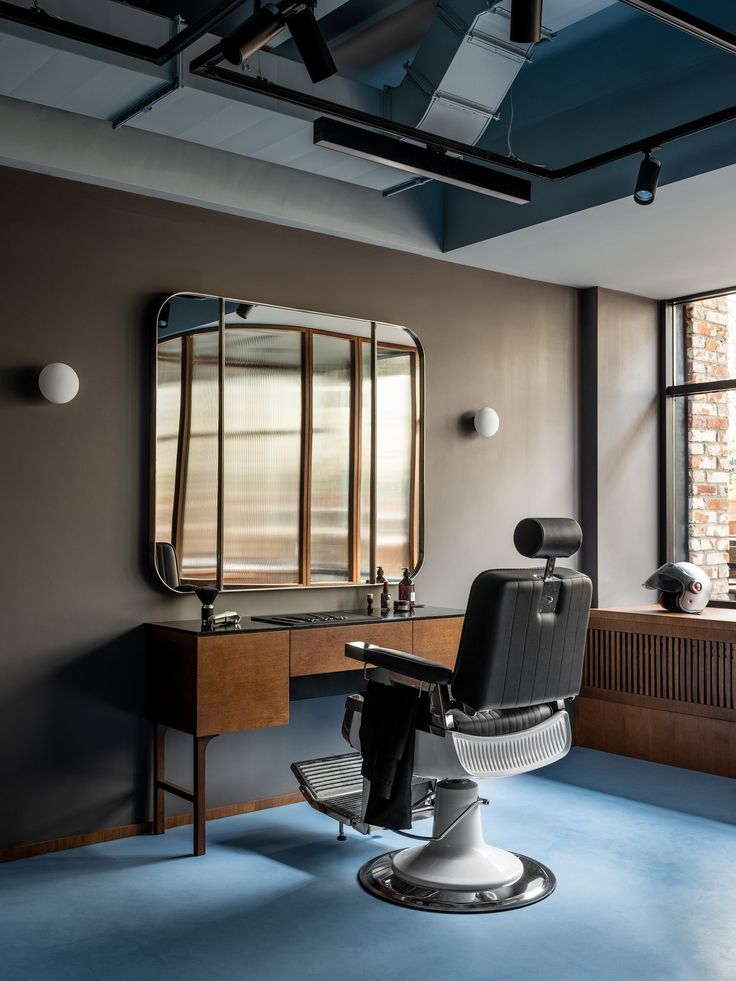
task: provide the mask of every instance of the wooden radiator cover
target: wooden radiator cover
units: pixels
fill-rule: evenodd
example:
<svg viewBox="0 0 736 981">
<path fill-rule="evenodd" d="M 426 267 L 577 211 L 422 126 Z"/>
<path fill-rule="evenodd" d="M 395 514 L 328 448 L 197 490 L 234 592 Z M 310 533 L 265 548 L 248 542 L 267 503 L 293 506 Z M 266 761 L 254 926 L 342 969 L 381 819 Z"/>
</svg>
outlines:
<svg viewBox="0 0 736 981">
<path fill-rule="evenodd" d="M 633 610 L 592 610 L 585 657 L 581 695 L 576 704 L 576 744 L 610 752 L 736 777 L 736 618 L 727 611 L 709 611 L 702 617 L 664 613 L 655 608 L 637 608 Z"/>
<path fill-rule="evenodd" d="M 684 705 L 727 709 L 734 710 L 734 663 L 736 656 L 736 645 L 725 642 L 591 629 L 588 636 L 583 678 L 583 693 L 594 695 L 594 689 L 680 703 L 680 709 L 686 711 Z"/>
</svg>

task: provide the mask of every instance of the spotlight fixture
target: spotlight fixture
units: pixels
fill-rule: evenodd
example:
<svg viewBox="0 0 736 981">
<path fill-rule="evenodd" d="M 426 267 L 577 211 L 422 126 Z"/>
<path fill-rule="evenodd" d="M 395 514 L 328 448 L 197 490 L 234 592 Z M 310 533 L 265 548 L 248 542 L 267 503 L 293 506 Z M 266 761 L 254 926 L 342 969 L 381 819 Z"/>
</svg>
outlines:
<svg viewBox="0 0 736 981">
<path fill-rule="evenodd" d="M 531 201 L 531 181 L 514 176 L 444 153 L 363 128 L 343 123 L 327 117 L 315 119 L 313 141 L 316 145 L 346 153 L 390 167 L 458 186 L 518 204 L 525 204 Z"/>
<path fill-rule="evenodd" d="M 510 42 L 521 44 L 530 44 L 539 42 L 541 38 L 542 20 L 542 10 L 543 0 L 511 0 Z"/>
<path fill-rule="evenodd" d="M 280 3 L 269 3 L 259 9 L 222 42 L 221 49 L 226 60 L 235 65 L 240 65 L 272 40 L 288 25 L 295 44 L 313 83 L 321 81 L 335 74 L 337 70 L 314 13 L 315 0 L 280 0 Z"/>
<path fill-rule="evenodd" d="M 315 16 L 313 6 L 307 5 L 303 9 L 288 18 L 288 26 L 295 44 L 307 71 L 313 83 L 319 82 L 337 73 L 337 68 L 332 57 L 328 46 L 322 34 Z"/>
<path fill-rule="evenodd" d="M 660 175 L 661 162 L 651 156 L 651 151 L 646 151 L 640 167 L 633 197 L 636 203 L 640 205 L 650 205 L 654 200 Z"/>
</svg>

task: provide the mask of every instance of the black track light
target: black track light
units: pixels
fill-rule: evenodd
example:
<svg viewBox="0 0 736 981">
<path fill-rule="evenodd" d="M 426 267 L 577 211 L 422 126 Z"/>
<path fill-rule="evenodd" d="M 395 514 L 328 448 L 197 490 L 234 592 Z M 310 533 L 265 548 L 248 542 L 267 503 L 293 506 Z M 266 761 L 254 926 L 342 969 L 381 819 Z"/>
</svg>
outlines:
<svg viewBox="0 0 736 981">
<path fill-rule="evenodd" d="M 300 55 L 313 83 L 321 81 L 335 74 L 337 70 L 314 13 L 314 3 L 309 0 L 282 0 L 278 3 L 269 3 L 259 9 L 222 42 L 221 49 L 226 60 L 235 65 L 240 65 L 276 37 L 284 27 L 288 26 Z"/>
<path fill-rule="evenodd" d="M 321 32 L 312 7 L 307 5 L 303 10 L 288 18 L 288 26 L 295 44 L 313 83 L 317 83 L 335 74 L 337 69 L 327 44 Z"/>
<path fill-rule="evenodd" d="M 277 4 L 267 4 L 250 17 L 222 42 L 222 49 L 225 59 L 232 64 L 240 65 L 276 37 L 286 25 L 286 17 Z"/>
<path fill-rule="evenodd" d="M 640 167 L 633 197 L 636 203 L 642 205 L 649 205 L 654 201 L 660 175 L 661 162 L 651 156 L 651 151 L 646 151 Z"/>
<path fill-rule="evenodd" d="M 523 44 L 537 43 L 541 40 L 542 20 L 542 12 L 543 0 L 512 0 L 511 7 L 510 41 L 514 43 Z"/>
</svg>

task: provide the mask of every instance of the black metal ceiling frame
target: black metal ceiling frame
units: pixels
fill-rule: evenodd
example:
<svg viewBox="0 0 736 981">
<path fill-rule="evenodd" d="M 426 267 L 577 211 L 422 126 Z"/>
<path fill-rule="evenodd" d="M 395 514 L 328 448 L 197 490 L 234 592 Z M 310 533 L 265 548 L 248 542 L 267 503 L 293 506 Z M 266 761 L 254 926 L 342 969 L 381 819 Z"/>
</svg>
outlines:
<svg viewBox="0 0 736 981">
<path fill-rule="evenodd" d="M 161 67 L 207 33 L 216 24 L 243 4 L 246 0 L 223 0 L 211 8 L 205 15 L 186 27 L 158 48 L 71 22 L 49 14 L 36 7 L 24 8 L 3 0 L 0 4 L 0 18 L 117 53 L 136 58 Z"/>
<path fill-rule="evenodd" d="M 286 103 L 420 143 L 436 151 L 453 153 L 514 172 L 551 181 L 560 181 L 678 140 L 736 120 L 736 106 L 731 106 L 562 167 L 553 168 L 505 156 L 435 134 L 423 132 L 413 127 L 347 106 L 343 106 L 298 90 L 274 84 L 263 78 L 247 76 L 221 67 L 223 57 L 222 46 L 218 43 L 193 61 L 189 66 L 191 73 Z M 22 8 L 4 0 L 0 0 L 0 19 L 5 19 L 161 66 L 179 54 L 204 35 L 222 19 L 244 4 L 245 0 L 223 0 L 202 17 L 157 48 L 69 22 L 33 8 Z M 736 54 L 736 35 L 679 9 L 663 0 L 618 0 L 640 12 L 731 54 Z"/>
</svg>

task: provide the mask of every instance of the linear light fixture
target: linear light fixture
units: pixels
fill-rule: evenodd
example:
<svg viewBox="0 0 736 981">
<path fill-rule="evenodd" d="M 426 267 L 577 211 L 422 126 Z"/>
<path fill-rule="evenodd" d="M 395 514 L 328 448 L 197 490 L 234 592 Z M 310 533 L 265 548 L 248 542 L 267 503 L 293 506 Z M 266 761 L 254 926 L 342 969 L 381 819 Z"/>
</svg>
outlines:
<svg viewBox="0 0 736 981">
<path fill-rule="evenodd" d="M 531 202 L 531 184 L 528 180 L 502 173 L 448 154 L 358 127 L 349 125 L 327 117 L 315 119 L 313 141 L 315 145 L 347 153 L 373 162 L 444 182 L 518 204 L 525 204 Z"/>
</svg>

